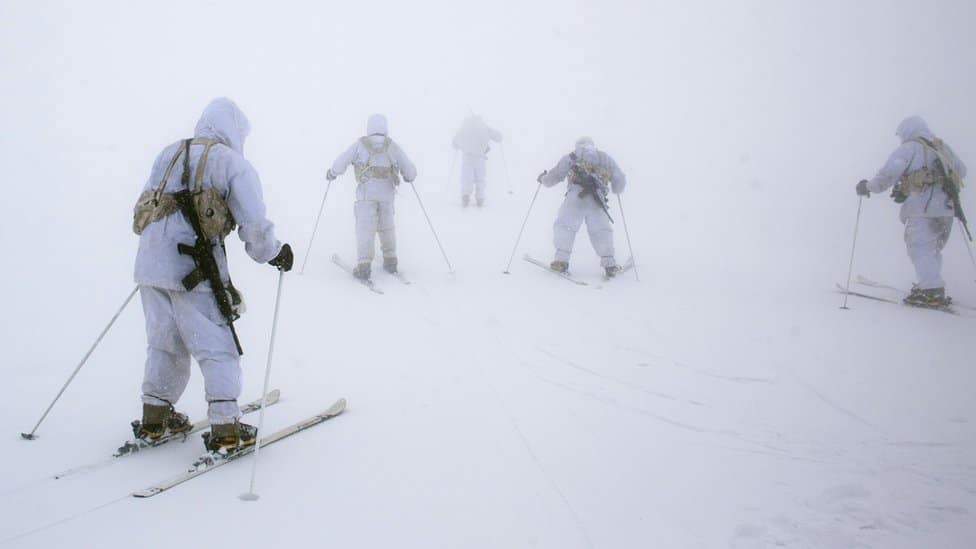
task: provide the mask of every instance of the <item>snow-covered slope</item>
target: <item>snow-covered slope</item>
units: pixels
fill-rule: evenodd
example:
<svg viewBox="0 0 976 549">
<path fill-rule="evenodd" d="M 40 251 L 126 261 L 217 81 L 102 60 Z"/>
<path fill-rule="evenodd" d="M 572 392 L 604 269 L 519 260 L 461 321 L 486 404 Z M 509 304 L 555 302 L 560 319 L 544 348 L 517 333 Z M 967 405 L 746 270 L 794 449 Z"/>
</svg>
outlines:
<svg viewBox="0 0 976 549">
<path fill-rule="evenodd" d="M 970 165 L 976 164 L 970 99 L 973 40 L 965 30 L 975 8 L 946 1 L 925 14 L 904 3 L 821 3 L 804 7 L 758 2 L 688 7 L 635 3 L 496 5 L 437 2 L 330 7 L 180 3 L 159 11 L 118 3 L 0 4 L 0 165 L 6 181 L 1 224 L 5 396 L 0 403 L 0 543 L 14 547 L 246 546 L 643 548 L 648 547 L 969 547 L 976 536 L 976 415 L 973 319 L 853 299 L 847 312 L 833 286 L 845 276 L 857 203 L 852 185 L 875 171 L 895 144 L 894 127 L 905 114 L 921 113 Z M 272 379 L 283 400 L 267 413 L 267 431 L 289 424 L 345 396 L 346 414 L 262 451 L 254 504 L 236 499 L 249 485 L 251 460 L 242 460 L 146 501 L 127 494 L 181 470 L 203 450 L 196 438 L 132 457 L 101 470 L 58 481 L 47 476 L 106 456 L 129 435 L 128 421 L 137 418 L 145 339 L 138 301 L 128 307 L 31 442 L 21 440 L 131 288 L 131 206 L 158 149 L 188 132 L 206 101 L 220 93 L 237 99 L 255 127 L 245 151 L 263 177 L 270 216 L 302 260 L 324 189 L 324 169 L 362 130 L 370 111 L 389 114 L 392 133 L 419 165 L 418 189 L 457 272 L 450 276 L 411 189 L 403 186 L 397 205 L 401 266 L 412 286 L 376 272 L 384 296 L 369 293 L 328 261 L 335 251 L 351 259 L 353 183 L 348 176 L 334 183 L 306 271 L 286 275 Z M 524 251 L 549 260 L 551 227 L 562 191 L 541 190 L 509 275 L 502 275 L 542 170 L 550 167 L 584 133 L 616 157 L 631 181 L 623 198 L 640 272 L 606 284 L 582 230 L 571 270 L 592 285 L 575 287 L 518 259 Z M 504 132 L 507 167 L 493 155 L 488 208 L 461 210 L 450 177 L 450 135 L 470 107 Z M 245 400 L 258 396 L 263 377 L 277 274 L 250 261 L 230 237 L 231 265 L 250 308 L 238 326 L 244 346 Z M 906 288 L 912 279 L 893 203 L 876 196 L 864 202 L 855 271 Z M 958 301 L 976 305 L 972 266 L 955 234 L 946 251 L 946 280 Z M 196 418 L 206 411 L 197 371 L 179 407 Z M 920 44 L 905 39 L 918 28 L 945 28 Z M 616 202 L 618 259 L 628 255 Z"/>
</svg>

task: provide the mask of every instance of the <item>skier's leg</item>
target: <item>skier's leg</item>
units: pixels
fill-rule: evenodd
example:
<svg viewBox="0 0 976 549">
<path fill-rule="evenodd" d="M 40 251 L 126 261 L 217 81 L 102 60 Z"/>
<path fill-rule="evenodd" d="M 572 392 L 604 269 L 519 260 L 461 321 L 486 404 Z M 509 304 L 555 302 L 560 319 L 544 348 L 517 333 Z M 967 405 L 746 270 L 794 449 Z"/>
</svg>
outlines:
<svg viewBox="0 0 976 549">
<path fill-rule="evenodd" d="M 916 286 L 917 290 L 928 290 L 944 288 L 944 282 L 941 276 L 941 249 L 944 245 L 951 230 L 951 217 L 947 223 L 941 218 L 909 217 L 905 223 L 905 240 L 908 254 L 915 268 L 917 280 Z"/>
<path fill-rule="evenodd" d="M 356 229 L 358 264 L 372 263 L 375 252 L 375 243 L 378 221 L 378 210 L 376 201 L 364 200 L 357 200 L 354 205 Z"/>
<path fill-rule="evenodd" d="M 147 354 L 142 389 L 143 393 L 142 402 L 154 406 L 174 406 L 186 388 L 190 374 L 190 355 L 180 336 L 177 326 L 172 303 L 166 290 L 141 285 L 140 292 L 146 322 L 147 342 Z"/>
<path fill-rule="evenodd" d="M 462 154 L 461 174 L 460 178 L 461 182 L 461 197 L 463 206 L 467 206 L 474 188 L 474 168 L 471 155 Z"/>
<path fill-rule="evenodd" d="M 396 259 L 397 255 L 396 250 L 396 241 L 394 219 L 395 210 L 393 201 L 377 202 L 378 218 L 378 231 L 382 254 L 385 261 L 391 259 Z"/>
<path fill-rule="evenodd" d="M 206 397 L 209 404 L 208 417 L 213 425 L 234 423 L 241 416 L 237 401 L 242 389 L 242 378 L 239 357 L 230 329 L 220 313 L 213 295 L 209 292 L 171 292 L 175 315 L 180 332 L 189 350 L 199 365 L 203 374 Z"/>
<path fill-rule="evenodd" d="M 581 207 L 581 201 L 575 192 L 570 192 L 566 197 L 558 213 L 553 227 L 554 233 L 555 261 L 568 263 L 571 255 L 576 234 L 583 220 L 583 213 Z"/>
<path fill-rule="evenodd" d="M 615 255 L 612 225 L 607 215 L 600 206 L 596 204 L 592 197 L 587 197 L 589 202 L 586 206 L 586 214 L 585 219 L 590 240 L 593 247 L 600 259 L 602 268 L 617 267 Z"/>
<path fill-rule="evenodd" d="M 487 181 L 486 174 L 486 159 L 482 157 L 476 157 L 473 163 L 473 176 L 477 206 L 483 206 L 485 201 Z"/>
</svg>

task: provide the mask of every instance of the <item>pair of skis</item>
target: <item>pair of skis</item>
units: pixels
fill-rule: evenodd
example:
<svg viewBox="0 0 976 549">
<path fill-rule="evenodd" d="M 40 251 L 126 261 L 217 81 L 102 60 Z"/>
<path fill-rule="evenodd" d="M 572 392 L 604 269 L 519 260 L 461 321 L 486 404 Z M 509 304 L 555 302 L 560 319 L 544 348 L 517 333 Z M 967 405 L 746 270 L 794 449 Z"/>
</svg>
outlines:
<svg viewBox="0 0 976 549">
<path fill-rule="evenodd" d="M 251 454 L 255 451 L 256 446 L 252 445 L 227 452 L 208 452 L 196 460 L 187 471 L 168 479 L 151 485 L 141 490 L 135 492 L 131 495 L 138 498 L 146 498 L 154 496 L 199 476 Z M 275 432 L 261 439 L 260 444 L 262 448 L 295 434 L 320 424 L 343 413 L 346 406 L 346 399 L 339 399 L 325 410 Z"/>
<path fill-rule="evenodd" d="M 138 439 L 138 438 L 127 441 L 121 446 L 108 458 L 89 464 L 65 470 L 53 476 L 54 479 L 63 479 L 80 473 L 94 471 L 115 463 L 120 458 L 125 457 L 144 450 L 157 447 L 173 441 L 184 442 L 192 434 L 210 427 L 209 419 L 192 423 L 190 430 L 180 433 L 168 433 L 155 440 Z M 262 399 L 257 399 L 242 406 L 241 413 L 245 415 L 258 411 L 261 407 Z M 268 393 L 266 400 L 267 406 L 272 406 L 280 400 L 280 391 L 276 389 Z"/>
<path fill-rule="evenodd" d="M 524 260 L 564 279 L 574 284 L 582 286 L 588 286 L 587 282 L 576 278 L 567 271 L 557 271 L 551 268 L 549 264 L 535 258 L 528 254 L 523 255 Z M 634 262 L 632 257 L 620 267 L 620 269 L 614 277 L 619 277 L 634 267 Z M 604 282 L 612 281 L 612 278 L 605 275 L 603 277 Z"/>
<path fill-rule="evenodd" d="M 350 265 L 343 261 L 341 257 L 337 254 L 333 254 L 332 260 L 337 266 L 350 275 L 353 276 L 354 270 Z M 375 293 L 382 295 L 384 292 L 381 288 L 377 287 L 372 279 L 361 279 L 357 277 L 356 280 L 363 284 L 366 288 Z M 409 285 L 412 283 L 398 271 L 391 275 L 405 285 Z"/>
<path fill-rule="evenodd" d="M 199 458 L 185 471 L 173 477 L 151 485 L 132 494 L 135 497 L 142 498 L 151 497 L 199 476 L 214 469 L 253 453 L 255 446 L 252 445 L 228 452 L 208 452 Z M 192 423 L 191 429 L 182 433 L 171 433 L 152 441 L 137 439 L 128 441 L 107 459 L 91 464 L 70 469 L 54 475 L 54 479 L 62 479 L 80 473 L 99 469 L 116 462 L 120 458 L 163 445 L 176 440 L 185 441 L 189 435 L 209 427 L 209 420 Z M 346 399 L 339 399 L 325 410 L 275 432 L 261 439 L 261 446 L 267 446 L 339 415 L 346 409 Z M 262 399 L 258 399 L 242 406 L 241 411 L 244 415 L 261 409 Z M 280 398 L 280 390 L 275 390 L 268 393 L 266 400 L 267 407 L 276 404 Z"/>
<path fill-rule="evenodd" d="M 836 284 L 837 290 L 840 293 L 880 302 L 888 303 L 898 305 L 903 305 L 915 308 L 926 309 L 943 312 L 958 316 L 973 316 L 968 313 L 976 313 L 976 308 L 960 304 L 953 302 L 946 306 L 942 307 L 930 307 L 910 305 L 903 302 L 904 297 L 908 296 L 910 292 L 893 286 L 878 282 L 868 278 L 858 275 L 856 283 L 862 286 L 895 294 L 898 298 L 884 297 L 862 291 L 848 290 L 839 283 Z M 968 314 L 961 314 L 963 310 Z"/>
</svg>

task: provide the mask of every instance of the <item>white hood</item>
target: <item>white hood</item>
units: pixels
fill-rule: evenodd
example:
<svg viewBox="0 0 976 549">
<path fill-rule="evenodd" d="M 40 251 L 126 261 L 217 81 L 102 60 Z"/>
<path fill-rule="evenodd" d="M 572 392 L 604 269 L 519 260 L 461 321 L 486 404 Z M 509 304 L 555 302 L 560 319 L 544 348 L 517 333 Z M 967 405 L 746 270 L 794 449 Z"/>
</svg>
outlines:
<svg viewBox="0 0 976 549">
<path fill-rule="evenodd" d="M 930 140 L 935 139 L 926 123 L 920 116 L 911 116 L 902 121 L 899 125 L 896 131 L 896 135 L 900 138 L 903 143 L 918 138 L 924 138 Z"/>
<path fill-rule="evenodd" d="M 217 139 L 235 151 L 242 154 L 244 142 L 250 131 L 250 125 L 245 115 L 234 102 L 226 98 L 218 98 L 211 101 L 204 110 L 195 128 L 194 137 L 201 137 Z"/>
<path fill-rule="evenodd" d="M 388 135 L 388 123 L 386 117 L 381 114 L 374 114 L 369 117 L 367 125 L 367 135 Z"/>
<path fill-rule="evenodd" d="M 595 150 L 596 148 L 593 139 L 589 137 L 585 136 L 578 139 L 575 144 L 575 148 L 578 153 L 581 153 L 585 150 Z"/>
</svg>

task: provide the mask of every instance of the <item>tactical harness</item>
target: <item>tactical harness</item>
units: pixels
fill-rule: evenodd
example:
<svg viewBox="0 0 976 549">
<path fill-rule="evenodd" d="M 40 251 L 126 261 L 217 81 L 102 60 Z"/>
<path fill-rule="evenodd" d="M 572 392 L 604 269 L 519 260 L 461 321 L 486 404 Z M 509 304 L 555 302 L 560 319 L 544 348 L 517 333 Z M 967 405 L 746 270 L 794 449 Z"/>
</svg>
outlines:
<svg viewBox="0 0 976 549">
<path fill-rule="evenodd" d="M 923 138 L 917 138 L 912 140 L 922 146 L 923 156 L 923 164 L 920 169 L 904 174 L 892 191 L 892 197 L 899 203 L 904 202 L 910 193 L 922 193 L 926 191 L 930 191 L 929 202 L 936 186 L 940 186 L 948 197 L 946 206 L 952 209 L 955 217 L 959 219 L 970 241 L 973 240 L 969 230 L 967 220 L 960 203 L 959 194 L 964 184 L 958 173 L 954 170 L 944 150 L 942 140 L 937 138 L 930 140 Z M 931 163 L 935 169 L 930 169 L 930 152 L 935 154 L 935 158 Z"/>
<path fill-rule="evenodd" d="M 227 323 L 239 355 L 244 354 L 233 322 L 238 319 L 243 308 L 243 299 L 230 280 L 224 285 L 213 251 L 218 243 L 223 249 L 223 239 L 237 225 L 222 195 L 213 188 L 202 189 L 203 176 L 210 148 L 220 141 L 204 138 L 183 140 L 170 162 L 160 184 L 153 190 L 143 192 L 136 205 L 133 230 L 140 235 L 147 225 L 179 211 L 191 226 L 195 235 L 194 245 L 177 243 L 178 254 L 190 256 L 196 267 L 180 281 L 186 291 L 191 291 L 204 281 L 208 281 L 221 315 Z M 183 170 L 180 190 L 175 193 L 162 193 L 179 156 L 183 156 Z M 193 144 L 204 145 L 204 150 L 198 162 L 192 191 L 190 187 L 190 148 Z"/>
<path fill-rule="evenodd" d="M 569 155 L 573 163 L 570 169 L 569 182 L 582 188 L 577 197 L 584 198 L 589 194 L 603 210 L 612 224 L 614 221 L 610 215 L 608 207 L 608 183 L 610 179 L 610 173 L 605 167 L 588 162 L 574 152 Z"/>
<path fill-rule="evenodd" d="M 204 150 L 198 162 L 194 180 L 193 197 L 197 211 L 201 213 L 200 222 L 204 235 L 210 238 L 223 238 L 235 229 L 236 223 L 223 197 L 215 188 L 201 189 L 210 148 L 221 141 L 205 138 L 196 138 L 190 141 L 190 145 L 204 145 Z M 170 162 L 161 181 L 155 189 L 144 191 L 137 201 L 134 214 L 133 231 L 139 236 L 148 224 L 164 218 L 180 210 L 175 198 L 176 193 L 164 193 L 163 191 L 176 162 L 186 147 L 186 142 L 182 141 Z"/>
<path fill-rule="evenodd" d="M 389 137 L 384 137 L 383 142 L 378 145 L 374 145 L 368 135 L 360 138 L 360 143 L 366 148 L 368 155 L 366 162 L 358 162 L 354 163 L 355 175 L 357 182 L 361 184 L 366 182 L 368 179 L 387 180 L 391 180 L 394 185 L 399 185 L 400 181 L 399 176 L 399 170 L 388 151 L 392 141 Z M 379 155 L 383 155 L 387 156 L 390 165 L 386 166 L 380 166 L 373 163 L 374 158 Z"/>
</svg>

